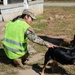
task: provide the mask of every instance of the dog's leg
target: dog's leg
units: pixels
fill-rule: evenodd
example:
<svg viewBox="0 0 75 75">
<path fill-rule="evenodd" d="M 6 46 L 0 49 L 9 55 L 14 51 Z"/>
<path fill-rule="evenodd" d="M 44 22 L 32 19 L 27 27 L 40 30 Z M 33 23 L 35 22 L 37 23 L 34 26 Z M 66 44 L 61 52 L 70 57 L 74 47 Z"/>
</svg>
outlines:
<svg viewBox="0 0 75 75">
<path fill-rule="evenodd" d="M 57 65 L 57 61 L 53 60 L 52 64 L 51 62 L 52 73 L 54 71 L 54 67 Z"/>
<path fill-rule="evenodd" d="M 42 75 L 44 75 L 44 72 L 47 65 L 47 62 L 43 67 L 41 74 Z"/>
<path fill-rule="evenodd" d="M 44 64 L 41 74 L 42 75 L 44 75 L 44 72 L 46 67 L 49 60 L 49 59 L 45 57 Z"/>
</svg>

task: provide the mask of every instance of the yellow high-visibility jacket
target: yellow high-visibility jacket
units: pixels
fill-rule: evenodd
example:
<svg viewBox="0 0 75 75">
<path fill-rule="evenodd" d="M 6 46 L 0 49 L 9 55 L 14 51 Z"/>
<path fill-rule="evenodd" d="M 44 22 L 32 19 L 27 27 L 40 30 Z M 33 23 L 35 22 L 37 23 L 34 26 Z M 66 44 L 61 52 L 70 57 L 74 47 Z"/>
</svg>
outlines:
<svg viewBox="0 0 75 75">
<path fill-rule="evenodd" d="M 27 43 L 28 39 L 29 38 L 25 37 L 25 33 L 28 28 L 30 27 L 29 24 L 24 21 L 20 20 L 17 20 L 14 22 L 11 21 L 6 24 L 6 27 L 3 41 L 2 42 L 4 49 L 4 50 L 6 54 L 9 59 L 15 59 L 21 57 L 26 54 L 28 50 L 27 49 Z"/>
</svg>

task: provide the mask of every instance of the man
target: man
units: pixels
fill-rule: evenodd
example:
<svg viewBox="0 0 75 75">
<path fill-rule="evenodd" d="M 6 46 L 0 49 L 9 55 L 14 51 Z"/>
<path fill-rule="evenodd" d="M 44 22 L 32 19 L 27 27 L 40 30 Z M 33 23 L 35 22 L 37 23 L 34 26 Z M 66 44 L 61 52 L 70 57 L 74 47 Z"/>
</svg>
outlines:
<svg viewBox="0 0 75 75">
<path fill-rule="evenodd" d="M 5 32 L 3 41 L 2 41 L 4 49 L 4 50 L 8 58 L 13 60 L 15 64 L 17 64 L 22 68 L 24 68 L 23 63 L 22 65 L 23 60 L 22 60 L 24 56 L 28 53 L 27 47 L 27 43 L 28 39 L 34 42 L 47 47 L 50 48 L 48 47 L 52 47 L 56 46 L 43 40 L 34 33 L 34 31 L 30 25 L 35 18 L 34 14 L 29 9 L 25 9 L 22 14 L 22 15 L 19 16 L 15 18 L 11 21 L 6 24 Z"/>
</svg>

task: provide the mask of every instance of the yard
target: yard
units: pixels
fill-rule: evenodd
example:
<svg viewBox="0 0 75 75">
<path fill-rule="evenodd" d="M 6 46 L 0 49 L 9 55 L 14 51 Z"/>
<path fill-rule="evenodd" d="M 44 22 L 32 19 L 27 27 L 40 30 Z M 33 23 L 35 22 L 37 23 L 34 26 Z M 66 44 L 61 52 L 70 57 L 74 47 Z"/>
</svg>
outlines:
<svg viewBox="0 0 75 75">
<path fill-rule="evenodd" d="M 44 13 L 38 16 L 37 15 L 37 20 L 34 21 L 32 26 L 35 31 L 35 33 L 45 40 L 54 43 L 59 46 L 68 47 L 69 47 L 69 41 L 71 40 L 68 40 L 68 43 L 64 42 L 65 41 L 58 43 L 56 40 L 54 42 L 50 40 L 48 39 L 67 39 L 65 38 L 73 39 L 73 37 L 75 33 L 74 34 L 75 30 L 75 7 L 44 7 Z M 0 61 L 0 75 L 19 75 L 18 73 L 23 71 L 19 71 L 21 70 L 13 66 L 9 60 L 0 52 L 1 53 L 0 56 L 1 54 Z M 55 72 L 53 72 L 55 73 L 51 72 L 51 68 L 48 66 L 47 66 L 45 75 L 74 75 L 75 73 L 75 66 L 73 65 L 63 65 L 59 64 L 58 67 L 55 68 Z M 28 64 L 26 64 L 26 68 L 28 68 L 24 70 L 31 69 L 32 69 L 32 65 L 35 68 L 40 70 L 41 71 L 44 61 L 44 56 L 42 59 L 38 60 L 34 63 L 35 62 Z M 45 53 L 47 50 L 47 48 L 43 46 L 38 45 L 31 42 L 29 42 L 35 49 L 38 52 L 35 54 L 29 55 L 31 56 L 29 57 L 34 56 L 37 54 L 41 53 L 45 54 Z M 31 70 L 30 72 L 28 71 L 31 75 Z M 26 75 L 28 74 L 26 74 L 25 73 L 25 72 L 23 73 Z M 34 61 L 36 59 L 35 57 Z M 37 72 L 39 72 L 38 70 Z M 35 75 L 34 73 L 33 75 Z M 38 75 L 37 73 L 36 75 Z M 56 41 L 56 44 L 55 42 Z M 38 56 L 37 57 L 38 59 Z"/>
</svg>

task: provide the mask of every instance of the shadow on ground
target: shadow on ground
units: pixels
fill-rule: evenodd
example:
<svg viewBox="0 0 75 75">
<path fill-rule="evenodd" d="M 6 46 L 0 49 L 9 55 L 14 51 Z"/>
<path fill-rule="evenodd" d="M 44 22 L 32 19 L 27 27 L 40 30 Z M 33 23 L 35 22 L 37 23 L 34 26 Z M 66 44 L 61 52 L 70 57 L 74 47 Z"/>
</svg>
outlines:
<svg viewBox="0 0 75 75">
<path fill-rule="evenodd" d="M 12 60 L 8 59 L 7 56 L 6 56 L 3 48 L 0 48 L 0 63 L 9 64 L 10 64 L 14 66 L 15 66 Z"/>
<path fill-rule="evenodd" d="M 51 75 L 57 74 L 62 75 L 69 75 L 64 68 L 63 68 L 59 66 L 55 66 L 53 73 L 51 68 L 46 68 L 45 70 L 45 74 L 50 74 L 48 75 L 52 74 Z M 34 64 L 33 63 L 32 68 L 36 73 L 40 73 L 38 74 L 40 75 L 41 71 L 42 71 L 42 67 L 39 66 L 39 64 Z M 50 66 L 49 64 L 48 66 Z M 43 65 L 43 64 L 42 63 L 42 65 Z"/>
<path fill-rule="evenodd" d="M 68 47 L 71 45 L 63 40 L 64 39 L 58 38 L 53 38 L 45 36 L 38 36 L 43 39 L 44 39 L 44 40 L 54 44 L 56 45 L 64 45 Z M 0 48 L 0 62 L 7 64 L 11 64 L 10 63 L 13 65 L 14 65 L 12 60 L 9 60 L 5 54 L 3 48 Z M 63 44 L 63 43 L 64 43 L 65 44 Z"/>
<path fill-rule="evenodd" d="M 67 42 L 63 40 L 65 39 L 59 38 L 53 38 L 45 36 L 38 36 L 44 40 L 54 44 L 59 46 L 59 45 L 67 47 L 70 47 L 70 44 Z"/>
</svg>

